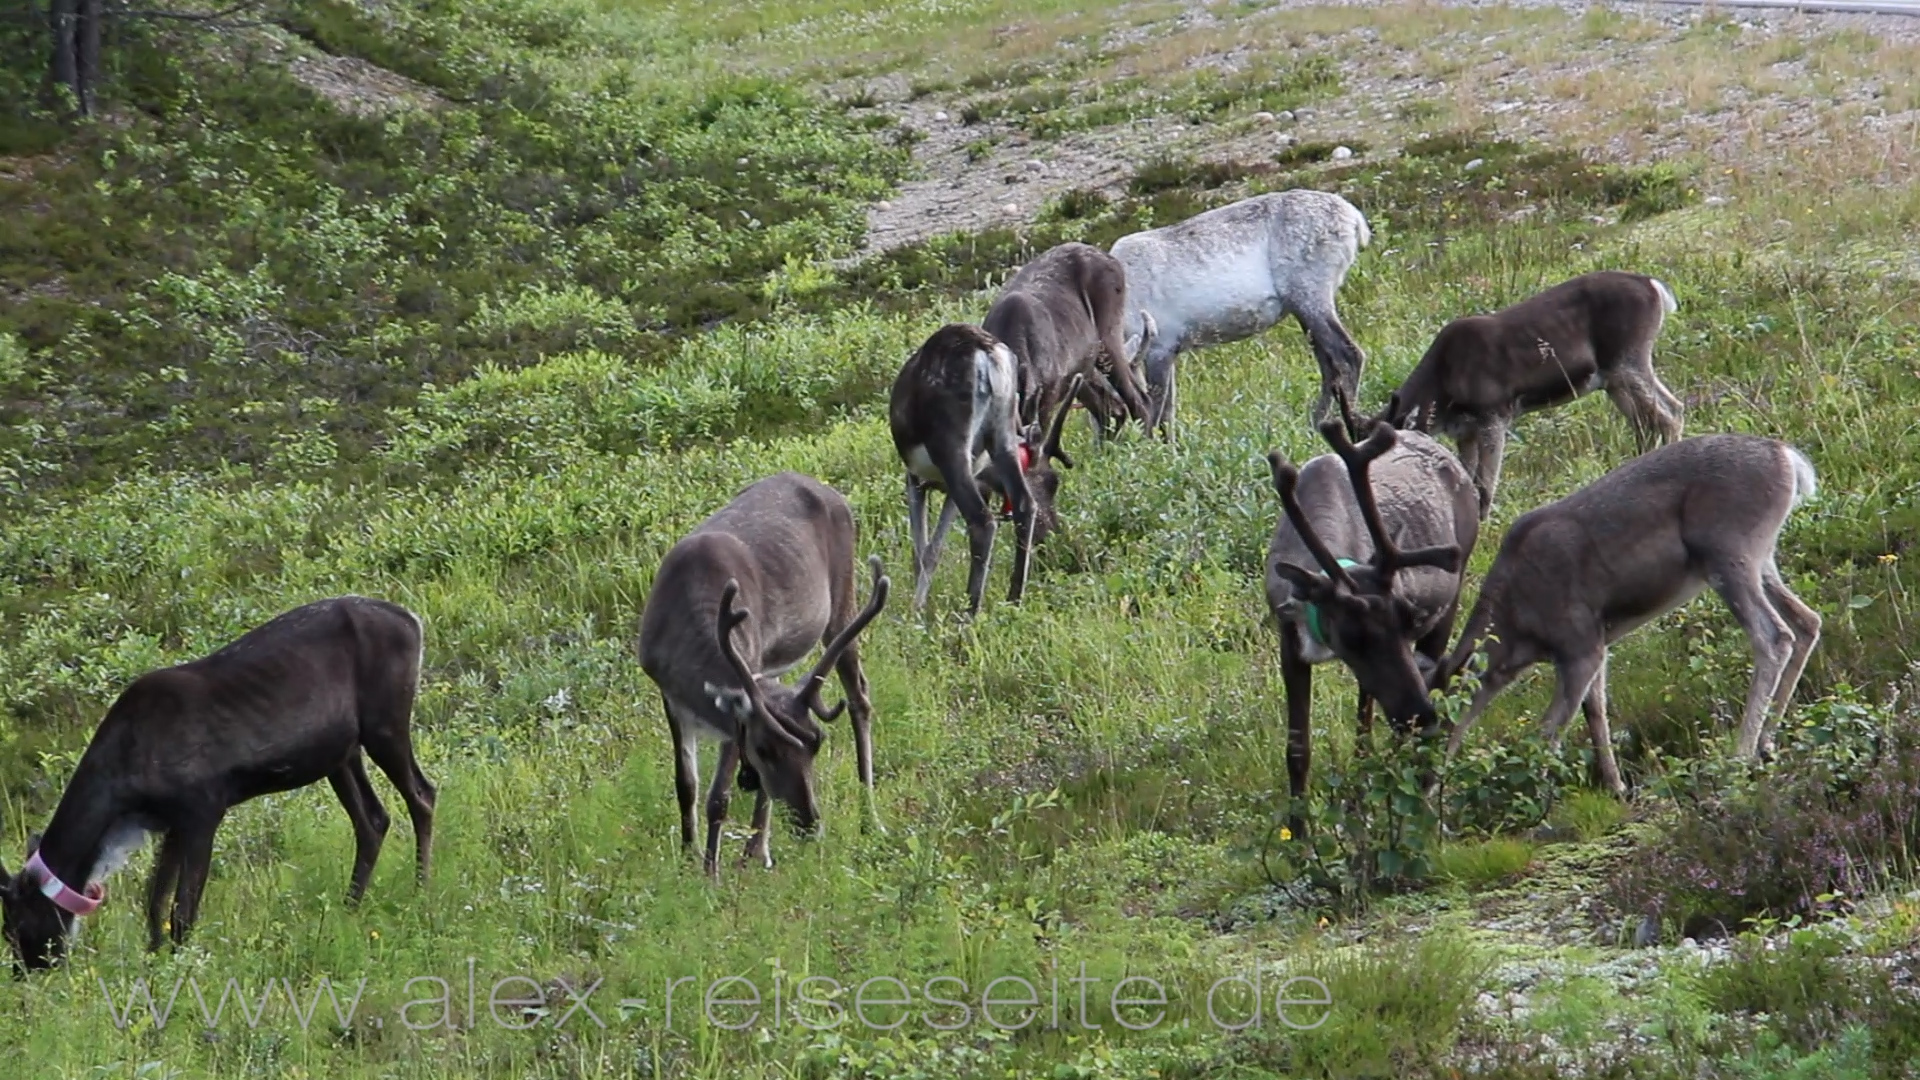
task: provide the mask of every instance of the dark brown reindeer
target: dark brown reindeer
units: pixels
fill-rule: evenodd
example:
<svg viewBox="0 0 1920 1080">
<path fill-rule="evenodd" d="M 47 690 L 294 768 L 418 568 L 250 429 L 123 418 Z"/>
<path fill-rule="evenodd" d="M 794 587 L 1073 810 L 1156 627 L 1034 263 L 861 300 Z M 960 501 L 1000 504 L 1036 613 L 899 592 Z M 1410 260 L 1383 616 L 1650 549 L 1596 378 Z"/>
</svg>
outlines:
<svg viewBox="0 0 1920 1080">
<path fill-rule="evenodd" d="M 416 839 L 419 878 L 424 881 L 430 865 L 435 788 L 420 771 L 410 741 L 410 718 L 422 666 L 423 628 L 417 616 L 392 602 L 349 596 L 315 602 L 280 615 L 205 658 L 142 675 L 109 708 L 69 782 L 44 835 L 30 840 L 28 865 L 4 881 L 4 933 L 20 963 L 32 970 L 58 962 L 77 916 L 91 913 L 105 896 L 101 882 L 152 832 L 162 836 L 147 893 L 149 949 L 160 949 L 169 918 L 173 943 L 183 943 L 196 919 L 210 865 L 215 832 L 230 808 L 259 796 L 328 780 L 353 822 L 357 849 L 347 900 L 362 897 L 390 823 L 363 764 L 362 749 L 387 774 L 407 803 Z"/>
<path fill-rule="evenodd" d="M 936 331 L 904 365 L 891 389 L 889 419 L 895 448 L 906 469 L 906 491 L 915 564 L 914 609 L 924 608 L 943 541 L 957 512 L 967 522 L 971 560 L 968 585 L 970 614 L 980 610 L 997 525 L 987 497 L 998 492 L 1016 525 L 1016 551 L 1008 602 L 1018 602 L 1024 593 L 1032 550 L 1052 529 L 1056 520 L 1053 507 L 1059 478 L 1052 463 L 1074 467 L 1059 443 L 1069 404 L 1081 389 L 1081 374 L 1072 375 L 1043 442 L 1037 422 L 1021 431 L 1017 411 L 1017 364 L 1013 351 L 984 330 L 964 324 L 950 324 Z M 926 526 L 927 491 L 943 490 L 947 497 L 930 538 Z"/>
<path fill-rule="evenodd" d="M 1449 739 L 1449 756 L 1493 698 L 1531 665 L 1553 663 L 1558 683 L 1542 727 L 1556 749 L 1576 706 L 1585 713 L 1603 779 L 1617 794 L 1626 791 L 1613 755 L 1606 711 L 1606 671 L 1608 646 L 1711 586 L 1722 597 L 1749 638 L 1756 660 L 1737 741 L 1737 753 L 1754 758 L 1770 747 L 1772 722 L 1785 711 L 1820 633 L 1822 619 L 1785 586 L 1775 562 L 1778 537 L 1790 512 L 1817 489 L 1814 469 L 1804 454 L 1782 442 L 1757 436 L 1722 434 L 1683 439 L 1629 461 L 1573 494 L 1520 516 L 1505 537 L 1455 649 L 1434 672 L 1433 685 L 1444 688 L 1491 635 L 1480 685 Z"/>
<path fill-rule="evenodd" d="M 1666 443 L 1680 438 L 1683 406 L 1658 379 L 1652 368 L 1653 347 L 1666 315 L 1678 309 L 1672 293 L 1660 280 L 1636 273 L 1602 271 L 1579 276 L 1498 312 L 1458 318 L 1444 326 L 1397 392 L 1398 406 L 1388 420 L 1398 427 L 1445 434 L 1454 440 L 1479 492 L 1480 515 L 1484 519 L 1490 510 L 1501 470 L 1507 435 L 1519 415 L 1563 404 L 1602 387 L 1618 409 L 1633 424 L 1639 448 L 1644 452 L 1656 436 Z"/>
<path fill-rule="evenodd" d="M 1122 331 L 1128 305 L 1127 276 L 1119 261 L 1103 250 L 1083 243 L 1070 242 L 1051 248 L 1024 266 L 1007 282 L 980 327 L 1010 349 L 1017 360 L 1019 411 L 1023 424 L 1042 424 L 1077 398 L 1098 409 L 1096 419 L 1111 411 L 1106 402 L 1117 395 L 1131 417 L 1146 425 L 1147 404 L 1130 361 L 1135 357 L 1122 348 Z M 1135 353 L 1144 353 L 1152 339 L 1151 322 Z M 1068 389 L 1076 378 L 1081 379 L 1078 390 Z"/>
<path fill-rule="evenodd" d="M 788 807 L 796 832 L 812 833 L 819 819 L 812 765 L 825 736 L 816 719 L 830 721 L 849 708 L 869 822 L 875 822 L 871 705 L 855 639 L 882 609 L 890 588 L 877 555 L 870 559 L 874 584 L 867 606 L 855 614 L 855 522 L 845 497 L 811 477 L 787 471 L 751 484 L 674 546 L 660 564 L 642 615 L 638 652 L 642 667 L 660 691 L 673 743 L 682 846 L 691 849 L 694 839 L 698 739 L 718 741 L 722 748 L 708 792 L 704 870 L 717 876 L 720 833 L 729 808 L 736 769 L 741 787 L 756 793 L 752 835 L 745 853 L 771 867 L 769 820 L 773 799 Z M 795 687 L 787 687 L 777 678 L 800 661 L 819 642 L 826 646 L 819 660 Z M 819 697 L 828 671 L 837 671 L 847 700 L 829 710 Z"/>
<path fill-rule="evenodd" d="M 1359 689 L 1358 715 L 1359 746 L 1370 741 L 1373 701 L 1378 700 L 1397 730 L 1432 730 L 1437 720 L 1428 698 L 1426 670 L 1438 664 L 1445 652 L 1457 610 L 1464 568 L 1479 535 L 1473 484 L 1455 457 L 1434 440 L 1415 432 L 1398 432 L 1375 418 L 1354 426 L 1372 429 L 1357 447 L 1340 420 L 1327 420 L 1319 429 L 1333 449 L 1296 469 L 1276 452 L 1268 454 L 1273 480 L 1284 510 L 1270 545 L 1266 583 L 1268 602 L 1280 630 L 1282 671 L 1288 711 L 1287 761 L 1291 796 L 1303 797 L 1310 772 L 1312 666 L 1338 658 L 1353 672 Z M 1344 394 L 1336 390 L 1343 414 L 1347 412 Z"/>
</svg>

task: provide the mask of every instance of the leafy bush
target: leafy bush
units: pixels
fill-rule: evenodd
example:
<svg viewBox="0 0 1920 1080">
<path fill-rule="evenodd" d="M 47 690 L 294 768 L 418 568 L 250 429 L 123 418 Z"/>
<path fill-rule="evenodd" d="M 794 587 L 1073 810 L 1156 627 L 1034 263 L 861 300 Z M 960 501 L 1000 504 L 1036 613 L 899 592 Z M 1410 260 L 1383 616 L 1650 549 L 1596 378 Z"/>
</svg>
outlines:
<svg viewBox="0 0 1920 1080">
<path fill-rule="evenodd" d="M 1855 1075 L 1900 1075 L 1899 1069 L 1920 1060 L 1920 1002 L 1898 989 L 1890 971 L 1849 959 L 1847 938 L 1826 928 L 1798 929 L 1778 940 L 1751 933 L 1740 936 L 1730 960 L 1709 967 L 1700 977 L 1700 989 L 1707 1001 L 1719 1011 L 1763 1016 L 1776 1041 L 1803 1054 L 1818 1052 L 1847 1040 L 1850 1032 L 1865 1030 L 1872 1034 L 1848 1055 L 1858 1066 L 1862 1057 L 1870 1059 L 1872 1070 Z M 1763 1059 L 1774 1065 L 1793 1063 L 1793 1056 L 1776 1052 Z M 1818 1075 L 1842 1075 L 1838 1070 Z"/>
<path fill-rule="evenodd" d="M 1806 711 L 1803 722 L 1783 731 L 1775 762 L 1757 777 L 1743 763 L 1711 758 L 1672 763 L 1660 788 L 1675 797 L 1677 809 L 1666 820 L 1662 839 L 1638 849 L 1611 881 L 1612 899 L 1621 908 L 1665 918 L 1686 928 L 1731 927 L 1752 916 L 1790 917 L 1817 914 L 1826 895 L 1859 895 L 1886 878 L 1912 874 L 1920 847 L 1920 721 L 1911 713 L 1863 704 L 1851 689 L 1844 686 Z"/>
</svg>

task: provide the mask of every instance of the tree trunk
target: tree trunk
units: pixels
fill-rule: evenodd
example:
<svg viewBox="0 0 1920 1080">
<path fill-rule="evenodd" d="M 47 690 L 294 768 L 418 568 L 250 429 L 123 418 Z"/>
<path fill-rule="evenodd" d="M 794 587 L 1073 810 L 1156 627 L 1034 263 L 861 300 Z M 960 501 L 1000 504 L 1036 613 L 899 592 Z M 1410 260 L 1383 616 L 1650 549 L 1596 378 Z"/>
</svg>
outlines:
<svg viewBox="0 0 1920 1080">
<path fill-rule="evenodd" d="M 100 78 L 100 61 L 102 26 L 101 0 L 79 0 L 80 8 L 76 39 L 76 79 L 74 87 L 80 113 L 84 116 L 91 116 L 95 110 L 94 93 Z"/>
<path fill-rule="evenodd" d="M 52 37 L 52 51 L 50 65 L 51 78 L 56 87 L 65 87 L 77 94 L 79 81 L 78 59 L 75 50 L 75 31 L 78 20 L 78 0 L 51 0 L 48 21 Z"/>
</svg>

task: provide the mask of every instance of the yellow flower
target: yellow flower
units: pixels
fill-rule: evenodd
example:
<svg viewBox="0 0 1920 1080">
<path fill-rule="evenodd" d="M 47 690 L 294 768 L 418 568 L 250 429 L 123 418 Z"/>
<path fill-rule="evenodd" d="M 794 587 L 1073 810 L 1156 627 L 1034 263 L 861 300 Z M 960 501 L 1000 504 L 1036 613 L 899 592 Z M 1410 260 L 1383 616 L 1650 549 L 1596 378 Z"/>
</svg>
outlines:
<svg viewBox="0 0 1920 1080">
<path fill-rule="evenodd" d="M 1882 554 L 1878 557 L 1878 561 L 1884 564 L 1890 564 L 1898 561 L 1899 556 L 1895 553 L 1890 552 Z"/>
<path fill-rule="evenodd" d="M 1294 837 L 1290 829 L 1284 826 L 1279 831 L 1280 840 L 1284 841 L 1289 841 Z"/>
<path fill-rule="evenodd" d="M 379 932 L 376 928 L 375 930 L 370 930 L 369 934 L 371 939 L 378 940 L 380 936 Z"/>
</svg>

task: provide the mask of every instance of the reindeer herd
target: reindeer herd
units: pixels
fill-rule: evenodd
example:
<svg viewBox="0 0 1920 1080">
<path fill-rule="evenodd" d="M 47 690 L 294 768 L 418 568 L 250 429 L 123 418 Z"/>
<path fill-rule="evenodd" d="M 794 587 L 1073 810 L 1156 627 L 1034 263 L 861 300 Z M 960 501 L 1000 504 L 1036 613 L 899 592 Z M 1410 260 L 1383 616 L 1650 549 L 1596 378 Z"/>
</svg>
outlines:
<svg viewBox="0 0 1920 1080">
<path fill-rule="evenodd" d="M 1584 274 L 1503 310 L 1450 321 L 1377 416 L 1355 414 L 1364 356 L 1336 314 L 1334 296 L 1370 234 L 1362 213 L 1338 195 L 1300 189 L 1257 196 L 1098 248 L 1070 242 L 1043 253 L 1012 276 L 979 325 L 946 324 L 908 358 L 891 389 L 888 420 L 905 479 L 915 578 L 913 608 L 926 606 L 943 538 L 958 515 L 969 532 L 968 614 L 980 612 L 998 521 L 1010 518 L 1016 534 L 1008 600 L 1021 600 L 1034 548 L 1054 526 L 1064 423 L 1075 402 L 1087 408 L 1103 440 L 1132 422 L 1173 439 L 1176 358 L 1188 350 L 1252 337 L 1291 314 L 1306 333 L 1322 375 L 1314 416 L 1331 451 L 1299 465 L 1268 455 L 1280 509 L 1264 579 L 1280 637 L 1290 793 L 1304 795 L 1309 777 L 1311 669 L 1336 658 L 1354 674 L 1363 741 L 1377 703 L 1397 731 L 1435 735 L 1442 724 L 1431 701 L 1484 648 L 1488 663 L 1447 744 L 1450 755 L 1491 700 L 1532 664 L 1552 663 L 1558 681 L 1543 727 L 1556 746 L 1576 707 L 1585 715 L 1605 783 L 1624 793 L 1606 718 L 1606 654 L 1611 643 L 1712 587 L 1747 632 L 1755 660 L 1736 750 L 1763 757 L 1820 633 L 1822 619 L 1783 584 L 1774 550 L 1788 513 L 1816 489 L 1812 463 L 1785 442 L 1734 433 L 1681 438 L 1681 405 L 1653 373 L 1652 348 L 1675 296 L 1653 277 L 1612 271 Z M 146 897 L 150 948 L 184 940 L 195 920 L 219 822 L 239 802 L 327 779 L 352 820 L 357 846 L 348 899 L 363 893 L 390 822 L 363 765 L 363 750 L 403 795 L 416 837 L 419 877 L 429 872 L 435 790 L 415 761 L 408 729 L 424 656 L 422 621 L 393 603 L 347 595 L 281 614 L 210 656 L 139 677 L 110 707 L 23 868 L 0 876 L 5 938 L 25 969 L 57 963 L 77 920 L 105 900 L 104 879 L 151 833 L 162 837 Z M 876 825 L 871 705 L 857 640 L 886 604 L 891 585 L 875 555 L 865 605 L 857 602 L 856 524 L 847 498 L 813 478 L 789 471 L 754 482 L 675 545 L 660 563 L 639 624 L 638 661 L 658 688 L 672 743 L 682 846 L 695 846 L 699 742 L 719 745 L 707 796 L 702 866 L 713 875 L 734 784 L 756 795 L 747 857 L 771 866 L 771 808 L 778 801 L 803 835 L 819 823 L 813 767 L 829 721 L 849 713 L 868 820 Z M 1578 491 L 1519 516 L 1507 530 L 1457 642 L 1452 643 L 1467 565 L 1495 499 L 1508 432 L 1519 415 L 1565 403 L 1600 388 L 1633 424 L 1641 453 Z M 824 652 L 796 685 L 780 679 L 820 643 Z M 837 675 L 845 700 L 829 708 L 821 698 L 829 671 Z M 931 491 L 945 495 L 931 534 L 925 521 Z"/>
</svg>

